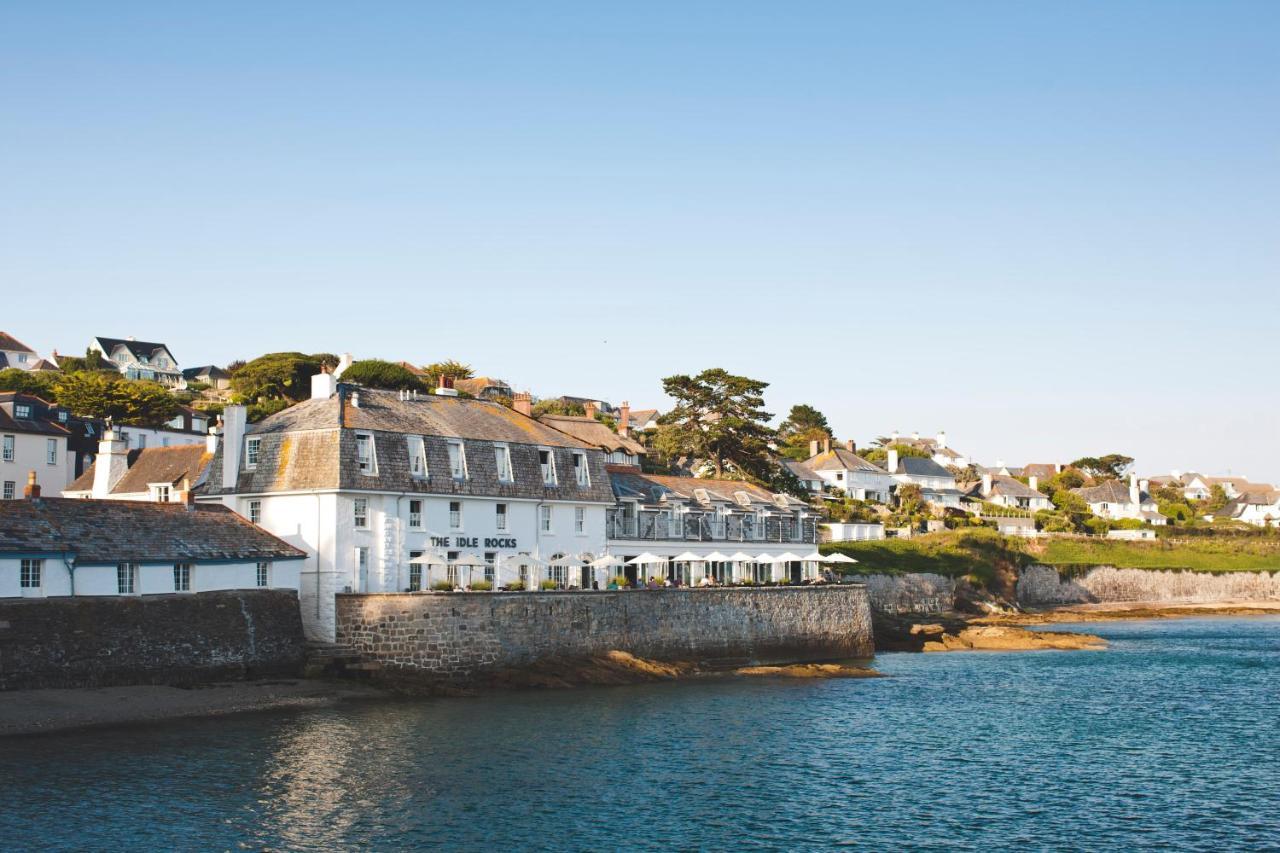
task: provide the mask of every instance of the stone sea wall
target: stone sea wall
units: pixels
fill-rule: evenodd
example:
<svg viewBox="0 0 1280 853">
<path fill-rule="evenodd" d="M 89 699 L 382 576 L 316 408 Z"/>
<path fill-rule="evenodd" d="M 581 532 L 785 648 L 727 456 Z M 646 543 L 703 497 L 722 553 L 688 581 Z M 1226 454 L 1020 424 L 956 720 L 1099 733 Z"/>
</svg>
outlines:
<svg viewBox="0 0 1280 853">
<path fill-rule="evenodd" d="M 1062 577 L 1053 567 L 1033 566 L 1022 571 L 1017 586 L 1018 604 L 1031 607 L 1086 603 L 1151 601 L 1159 602 L 1211 603 L 1223 601 L 1280 601 L 1280 572 L 1228 572 L 1212 574 L 1187 571 L 1164 571 L 1097 567 L 1078 577 Z"/>
<path fill-rule="evenodd" d="M 337 641 L 355 650 L 364 660 L 381 664 L 384 677 L 465 685 L 482 679 L 484 675 L 550 661 L 584 659 L 621 651 L 650 660 L 693 663 L 705 668 L 834 660 L 872 656 L 873 646 L 867 591 L 861 584 L 829 587 L 686 589 L 630 591 L 341 595 L 337 597 Z"/>
<path fill-rule="evenodd" d="M 297 596 L 290 590 L 248 590 L 242 591 L 132 597 L 79 597 L 0 600 L 0 690 L 154 684 L 182 685 L 259 676 L 297 675 L 306 653 Z"/>
<path fill-rule="evenodd" d="M 891 614 L 925 614 L 945 612 L 954 608 L 955 580 L 937 574 L 925 573 L 914 573 L 899 575 L 869 575 L 862 579 L 867 587 L 871 608 L 877 612 Z"/>
</svg>

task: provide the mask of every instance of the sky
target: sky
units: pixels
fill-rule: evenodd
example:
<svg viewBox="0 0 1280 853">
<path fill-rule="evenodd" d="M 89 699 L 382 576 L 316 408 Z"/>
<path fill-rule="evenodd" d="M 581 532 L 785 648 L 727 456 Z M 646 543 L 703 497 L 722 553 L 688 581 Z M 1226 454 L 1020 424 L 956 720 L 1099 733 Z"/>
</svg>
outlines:
<svg viewBox="0 0 1280 853">
<path fill-rule="evenodd" d="M 946 429 L 951 445 L 986 464 L 1058 461 L 1122 451 L 1145 473 L 1192 470 L 1280 480 L 1280 2 L 742 2 L 716 3 L 3 3 L 0 21 L 0 327 L 42 352 L 81 353 L 93 334 L 165 341 L 183 365 L 216 364 L 278 350 L 326 351 L 422 363 L 453 357 L 541 396 L 569 394 L 662 407 L 661 377 L 719 367 L 769 382 L 766 402 L 780 416 L 796 402 L 818 406 L 841 439 Z"/>
</svg>

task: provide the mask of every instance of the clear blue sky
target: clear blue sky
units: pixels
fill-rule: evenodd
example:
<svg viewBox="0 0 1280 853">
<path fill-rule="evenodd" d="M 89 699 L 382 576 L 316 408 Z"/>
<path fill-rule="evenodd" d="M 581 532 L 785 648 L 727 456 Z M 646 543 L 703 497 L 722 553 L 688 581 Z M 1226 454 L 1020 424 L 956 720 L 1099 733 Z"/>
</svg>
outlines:
<svg viewBox="0 0 1280 853">
<path fill-rule="evenodd" d="M 953 444 L 987 462 L 1047 461 L 1118 450 L 1136 456 L 1145 472 L 1195 468 L 1280 478 L 1280 2 L 1107 2 L 1064 3 L 247 3 L 197 4 L 7 3 L 0 10 L 0 326 L 42 351 L 80 352 L 93 333 L 164 340 L 184 364 L 219 363 L 286 348 L 423 362 L 452 356 L 542 395 L 566 393 L 659 405 L 661 376 L 719 366 L 766 380 L 773 412 L 806 401 L 826 411 L 841 438 L 946 428 Z"/>
</svg>

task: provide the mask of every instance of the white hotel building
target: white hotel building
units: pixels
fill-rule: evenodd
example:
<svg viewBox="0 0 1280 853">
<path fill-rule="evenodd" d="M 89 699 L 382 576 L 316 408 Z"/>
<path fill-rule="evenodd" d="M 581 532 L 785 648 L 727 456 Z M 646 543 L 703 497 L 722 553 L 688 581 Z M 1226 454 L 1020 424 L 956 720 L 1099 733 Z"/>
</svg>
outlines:
<svg viewBox="0 0 1280 853">
<path fill-rule="evenodd" d="M 334 639 L 336 592 L 400 592 L 424 589 L 443 579 L 460 585 L 485 579 L 499 586 L 518 579 L 533 587 L 549 576 L 566 586 L 590 586 L 600 572 L 579 566 L 605 552 L 605 514 L 614 501 L 602 451 L 499 404 L 447 395 L 420 395 L 339 385 L 329 373 L 314 377 L 311 399 L 246 427 L 244 407 L 227 407 L 221 439 L 198 499 L 223 503 L 307 554 L 299 585 L 304 625 L 313 639 Z M 520 555 L 536 557 L 541 563 L 521 565 Z"/>
</svg>

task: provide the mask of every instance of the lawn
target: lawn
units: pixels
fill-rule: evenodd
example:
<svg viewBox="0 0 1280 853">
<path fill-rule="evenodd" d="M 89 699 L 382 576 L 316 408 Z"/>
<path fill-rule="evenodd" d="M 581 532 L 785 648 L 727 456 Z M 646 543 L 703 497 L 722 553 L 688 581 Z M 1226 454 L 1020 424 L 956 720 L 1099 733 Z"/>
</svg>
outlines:
<svg viewBox="0 0 1280 853">
<path fill-rule="evenodd" d="M 1280 540 L 1269 537 L 1241 537 L 1187 541 L 1128 542 L 1112 540 L 1073 538 L 1053 538 L 1044 543 L 1042 552 L 1034 555 L 1038 562 L 1058 566 L 1085 566 L 1108 565 L 1124 568 L 1159 569 L 1186 569 L 1209 572 L 1280 570 Z"/>
</svg>

